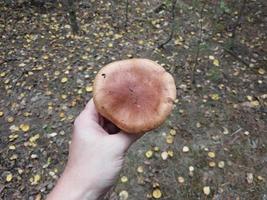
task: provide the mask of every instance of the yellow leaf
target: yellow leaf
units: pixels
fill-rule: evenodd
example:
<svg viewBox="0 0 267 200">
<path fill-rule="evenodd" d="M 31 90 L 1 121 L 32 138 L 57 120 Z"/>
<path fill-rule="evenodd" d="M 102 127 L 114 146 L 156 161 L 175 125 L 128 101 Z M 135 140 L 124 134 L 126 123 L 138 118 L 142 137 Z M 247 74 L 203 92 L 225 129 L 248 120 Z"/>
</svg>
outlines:
<svg viewBox="0 0 267 200">
<path fill-rule="evenodd" d="M 29 124 L 22 124 L 21 123 L 20 128 L 23 132 L 25 132 L 29 131 L 30 127 Z"/>
<path fill-rule="evenodd" d="M 211 158 L 215 158 L 216 155 L 215 152 L 208 152 L 208 156 Z"/>
<path fill-rule="evenodd" d="M 212 161 L 213 162 L 209 162 L 209 166 L 211 167 L 215 167 L 216 165 L 216 163 Z"/>
<path fill-rule="evenodd" d="M 126 176 L 122 176 L 121 178 L 121 182 L 124 183 L 128 181 L 128 178 Z"/>
<path fill-rule="evenodd" d="M 44 55 L 41 57 L 45 60 L 47 60 L 49 58 L 48 55 Z"/>
<path fill-rule="evenodd" d="M 174 137 L 172 135 L 168 135 L 166 138 L 166 142 L 169 144 L 172 144 L 174 140 Z"/>
<path fill-rule="evenodd" d="M 218 166 L 220 168 L 224 168 L 225 164 L 225 162 L 223 161 L 219 161 Z"/>
<path fill-rule="evenodd" d="M 0 111 L 0 116 L 1 118 L 4 114 L 4 112 Z"/>
<path fill-rule="evenodd" d="M 256 107 L 259 106 L 259 101 L 255 100 L 256 101 L 252 101 L 251 104 L 252 107 Z"/>
<path fill-rule="evenodd" d="M 65 113 L 64 112 L 60 112 L 59 116 L 61 117 L 59 118 L 64 118 L 65 117 Z"/>
<path fill-rule="evenodd" d="M 258 72 L 259 74 L 264 75 L 265 74 L 265 70 L 261 68 L 258 70 Z"/>
<path fill-rule="evenodd" d="M 8 159 L 12 160 L 16 160 L 18 157 L 18 155 L 16 154 L 14 154 Z"/>
<path fill-rule="evenodd" d="M 209 59 L 212 60 L 216 59 L 215 58 L 213 55 L 209 55 Z"/>
<path fill-rule="evenodd" d="M 217 94 L 212 94 L 211 97 L 212 100 L 216 101 L 220 99 L 220 96 Z"/>
<path fill-rule="evenodd" d="M 144 172 L 143 166 L 138 166 L 137 171 L 137 172 L 142 173 Z"/>
<path fill-rule="evenodd" d="M 176 134 L 176 130 L 175 129 L 171 129 L 170 131 L 170 135 L 175 136 Z"/>
<path fill-rule="evenodd" d="M 156 199 L 157 199 L 161 198 L 162 194 L 160 189 L 155 189 L 154 191 L 153 189 L 152 196 Z"/>
<path fill-rule="evenodd" d="M 15 150 L 16 149 L 15 145 L 10 145 L 9 148 L 11 150 Z"/>
<path fill-rule="evenodd" d="M 108 45 L 109 48 L 112 48 L 113 46 L 112 42 L 111 44 L 110 42 Z"/>
<path fill-rule="evenodd" d="M 11 116 L 7 118 L 7 121 L 10 123 L 14 121 L 14 118 Z"/>
<path fill-rule="evenodd" d="M 193 166 L 189 166 L 189 171 L 192 172 L 194 171 L 194 167 Z"/>
<path fill-rule="evenodd" d="M 128 192 L 124 190 L 120 192 L 119 195 L 119 199 L 122 200 L 127 200 L 129 195 L 128 196 Z"/>
<path fill-rule="evenodd" d="M 10 172 L 6 177 L 6 181 L 9 182 L 13 179 L 13 176 Z"/>
<path fill-rule="evenodd" d="M 183 177 L 179 176 L 178 179 L 179 184 L 180 183 L 184 183 L 185 181 L 185 179 Z"/>
<path fill-rule="evenodd" d="M 85 88 L 87 92 L 92 92 L 93 91 L 93 87 L 91 86 L 86 86 L 86 88 Z"/>
<path fill-rule="evenodd" d="M 67 77 L 63 77 L 61 80 L 61 83 L 65 83 L 69 80 L 68 79 Z"/>
<path fill-rule="evenodd" d="M 205 186 L 204 188 L 203 186 L 203 191 L 205 195 L 209 195 L 210 193 L 210 187 L 209 186 Z"/>
<path fill-rule="evenodd" d="M 67 95 L 63 94 L 61 96 L 62 99 L 66 99 L 67 97 Z"/>
<path fill-rule="evenodd" d="M 82 59 L 87 60 L 89 59 L 87 55 L 84 55 L 83 54 Z"/>
<path fill-rule="evenodd" d="M 168 152 L 167 150 L 168 156 L 173 157 L 174 156 L 174 152 L 172 150 L 168 150 Z"/>
<path fill-rule="evenodd" d="M 213 62 L 214 65 L 218 67 L 219 65 L 219 60 L 218 59 L 214 59 Z"/>
<path fill-rule="evenodd" d="M 144 41 L 143 40 L 139 40 L 138 43 L 138 44 L 143 45 L 144 43 Z"/>
<path fill-rule="evenodd" d="M 78 94 L 82 94 L 83 92 L 82 88 L 81 90 L 80 88 L 77 92 Z"/>
<path fill-rule="evenodd" d="M 41 177 L 38 173 L 37 175 L 34 175 L 30 180 L 32 185 L 37 185 L 41 179 Z"/>
<path fill-rule="evenodd" d="M 247 178 L 246 176 L 247 181 L 249 184 L 253 183 L 253 179 L 254 177 L 253 173 L 247 173 Z"/>
<path fill-rule="evenodd" d="M 55 71 L 54 74 L 56 76 L 58 76 L 60 73 L 60 71 Z"/>
<path fill-rule="evenodd" d="M 156 152 L 158 152 L 160 150 L 158 146 L 156 146 L 152 149 Z"/>
<path fill-rule="evenodd" d="M 182 151 L 186 153 L 187 151 L 188 153 L 190 149 L 188 148 L 190 147 L 184 146 L 182 150 Z"/>
<path fill-rule="evenodd" d="M 147 158 L 151 158 L 153 155 L 153 151 L 152 150 L 148 150 L 145 154 Z"/>
<path fill-rule="evenodd" d="M 13 141 L 18 138 L 18 134 L 13 134 L 9 135 L 9 141 Z"/>
<path fill-rule="evenodd" d="M 253 97 L 248 95 L 247 98 L 250 102 L 251 101 L 253 100 Z"/>
<path fill-rule="evenodd" d="M 33 143 L 37 141 L 36 140 L 40 138 L 40 135 L 38 134 L 35 135 L 29 138 L 29 141 Z"/>
<path fill-rule="evenodd" d="M 166 160 L 167 159 L 169 155 L 167 154 L 169 153 L 165 151 L 161 153 L 161 156 L 163 160 Z"/>
<path fill-rule="evenodd" d="M 115 34 L 114 37 L 114 39 L 119 39 L 123 37 L 123 36 L 119 34 Z"/>
</svg>

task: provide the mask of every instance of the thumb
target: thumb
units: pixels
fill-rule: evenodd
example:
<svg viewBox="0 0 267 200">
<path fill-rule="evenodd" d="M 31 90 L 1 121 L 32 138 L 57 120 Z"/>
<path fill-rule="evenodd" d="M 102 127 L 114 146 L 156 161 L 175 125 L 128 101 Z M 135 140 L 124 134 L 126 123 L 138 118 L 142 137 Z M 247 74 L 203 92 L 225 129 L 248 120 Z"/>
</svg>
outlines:
<svg viewBox="0 0 267 200">
<path fill-rule="evenodd" d="M 112 135 L 109 136 L 112 137 L 120 143 L 125 149 L 126 150 L 137 140 L 143 136 L 143 133 L 134 134 L 128 133 L 126 133 L 122 131 L 121 131 L 116 134 Z"/>
</svg>

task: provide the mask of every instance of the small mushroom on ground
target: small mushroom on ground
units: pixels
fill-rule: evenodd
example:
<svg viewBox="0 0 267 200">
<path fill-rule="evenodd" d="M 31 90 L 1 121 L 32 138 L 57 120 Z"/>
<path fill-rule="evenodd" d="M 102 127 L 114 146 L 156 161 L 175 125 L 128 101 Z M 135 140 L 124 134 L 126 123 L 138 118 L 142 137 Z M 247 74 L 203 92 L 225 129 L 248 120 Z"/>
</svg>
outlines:
<svg viewBox="0 0 267 200">
<path fill-rule="evenodd" d="M 176 87 L 173 77 L 162 67 L 158 64 L 148 59 L 129 59 L 120 61 L 112 62 L 101 69 L 96 76 L 93 87 L 93 97 L 96 108 L 101 115 L 113 123 L 122 130 L 128 133 L 142 133 L 153 129 L 161 125 L 172 110 L 173 104 L 176 98 Z"/>
</svg>

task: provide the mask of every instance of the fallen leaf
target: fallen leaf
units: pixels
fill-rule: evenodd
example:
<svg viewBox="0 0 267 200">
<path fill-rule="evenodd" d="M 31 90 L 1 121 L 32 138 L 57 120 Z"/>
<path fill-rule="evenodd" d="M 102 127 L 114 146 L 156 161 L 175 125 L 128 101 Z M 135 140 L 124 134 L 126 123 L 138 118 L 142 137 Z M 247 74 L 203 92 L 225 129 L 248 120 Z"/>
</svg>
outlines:
<svg viewBox="0 0 267 200">
<path fill-rule="evenodd" d="M 189 147 L 188 146 L 184 146 L 182 150 L 185 154 L 186 153 L 190 151 Z"/>
<path fill-rule="evenodd" d="M 148 150 L 145 154 L 147 158 L 151 158 L 153 155 L 153 151 L 152 150 Z"/>
<path fill-rule="evenodd" d="M 174 137 L 172 135 L 168 135 L 166 138 L 166 142 L 169 144 L 172 144 L 174 141 Z"/>
<path fill-rule="evenodd" d="M 213 158 L 215 158 L 216 155 L 215 152 L 208 152 L 208 157 Z"/>
<path fill-rule="evenodd" d="M 9 116 L 7 119 L 8 122 L 11 123 L 15 120 L 14 119 L 12 116 Z"/>
<path fill-rule="evenodd" d="M 246 176 L 247 181 L 249 184 L 253 183 L 253 173 L 247 173 L 247 178 Z"/>
<path fill-rule="evenodd" d="M 41 176 L 38 174 L 35 175 L 30 179 L 31 185 L 37 185 L 41 179 Z"/>
<path fill-rule="evenodd" d="M 161 153 L 161 156 L 163 160 L 166 160 L 167 159 L 169 155 L 167 154 L 169 153 L 165 151 Z"/>
<path fill-rule="evenodd" d="M 180 183 L 184 183 L 185 181 L 185 179 L 183 177 L 179 176 L 178 179 L 179 184 Z"/>
<path fill-rule="evenodd" d="M 212 60 L 216 59 L 215 58 L 213 55 L 209 55 L 209 59 Z"/>
<path fill-rule="evenodd" d="M 156 199 L 158 199 L 162 197 L 162 195 L 161 190 L 157 188 L 158 189 L 154 189 L 152 193 L 152 196 Z"/>
<path fill-rule="evenodd" d="M 24 124 L 24 123 L 20 125 L 20 129 L 24 132 L 28 132 L 30 128 L 30 125 L 28 124 Z"/>
<path fill-rule="evenodd" d="M 261 67 L 258 71 L 259 74 L 264 75 L 265 74 L 265 70 L 262 68 Z"/>
<path fill-rule="evenodd" d="M 168 156 L 173 157 L 174 156 L 174 152 L 172 150 L 168 150 L 168 152 L 167 150 Z"/>
<path fill-rule="evenodd" d="M 220 99 L 220 96 L 217 94 L 212 94 L 211 97 L 212 100 L 216 101 Z"/>
<path fill-rule="evenodd" d="M 67 77 L 63 77 L 61 80 L 61 83 L 65 83 L 69 80 L 68 79 Z"/>
<path fill-rule="evenodd" d="M 224 168 L 225 164 L 225 162 L 223 161 L 219 161 L 218 164 L 219 169 L 220 168 Z"/>
<path fill-rule="evenodd" d="M 119 200 L 127 200 L 129 195 L 127 191 L 124 190 L 120 192 L 119 195 Z"/>
<path fill-rule="evenodd" d="M 11 150 L 15 150 L 16 149 L 15 145 L 10 145 L 9 148 Z"/>
<path fill-rule="evenodd" d="M 203 191 L 205 195 L 209 195 L 211 191 L 210 192 L 210 187 L 209 186 L 205 186 L 204 188 L 203 186 Z"/>
<path fill-rule="evenodd" d="M 171 129 L 170 131 L 170 135 L 175 136 L 176 134 L 176 130 L 175 129 Z"/>
<path fill-rule="evenodd" d="M 86 86 L 85 90 L 88 92 L 92 92 L 93 91 L 93 87 L 91 86 Z"/>
<path fill-rule="evenodd" d="M 209 162 L 209 166 L 211 167 L 215 167 L 216 165 L 216 163 L 212 161 L 213 162 Z"/>
<path fill-rule="evenodd" d="M 218 67 L 219 65 L 219 60 L 218 59 L 214 59 L 213 62 L 214 65 Z"/>
<path fill-rule="evenodd" d="M 120 180 L 121 180 L 122 183 L 124 183 L 128 181 L 128 178 L 126 176 L 122 176 Z"/>
<path fill-rule="evenodd" d="M 13 178 L 13 176 L 10 172 L 8 175 L 7 173 L 6 180 L 8 182 L 10 182 Z"/>
</svg>

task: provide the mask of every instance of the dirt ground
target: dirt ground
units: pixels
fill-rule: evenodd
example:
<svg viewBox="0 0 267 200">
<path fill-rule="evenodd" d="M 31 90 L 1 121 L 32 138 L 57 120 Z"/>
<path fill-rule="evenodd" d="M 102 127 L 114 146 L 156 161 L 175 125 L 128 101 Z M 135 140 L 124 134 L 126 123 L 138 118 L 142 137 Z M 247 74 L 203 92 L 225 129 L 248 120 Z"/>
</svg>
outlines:
<svg viewBox="0 0 267 200">
<path fill-rule="evenodd" d="M 150 58 L 163 65 L 175 78 L 178 93 L 174 110 L 164 125 L 146 135 L 130 148 L 119 180 L 109 199 L 132 200 L 155 199 L 173 200 L 184 199 L 245 200 L 267 200 L 267 36 L 267 4 L 265 0 L 247 1 L 212 0 L 208 1 L 186 0 L 177 0 L 174 12 L 174 24 L 172 24 L 172 0 L 161 1 L 155 0 L 129 1 L 129 9 L 127 27 L 125 27 L 125 1 L 76 1 L 77 18 L 80 29 L 79 35 L 72 35 L 69 19 L 61 3 L 50 1 L 39 7 L 22 0 L 16 2 L 8 1 L 0 1 L 0 159 L 0 200 L 21 199 L 37 200 L 44 199 L 56 182 L 66 163 L 73 121 L 85 104 L 92 96 L 92 82 L 97 71 L 106 64 L 115 60 L 136 57 Z M 173 30 L 173 38 L 162 48 L 158 48 L 170 35 Z"/>
</svg>

